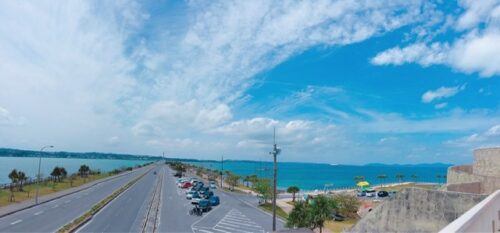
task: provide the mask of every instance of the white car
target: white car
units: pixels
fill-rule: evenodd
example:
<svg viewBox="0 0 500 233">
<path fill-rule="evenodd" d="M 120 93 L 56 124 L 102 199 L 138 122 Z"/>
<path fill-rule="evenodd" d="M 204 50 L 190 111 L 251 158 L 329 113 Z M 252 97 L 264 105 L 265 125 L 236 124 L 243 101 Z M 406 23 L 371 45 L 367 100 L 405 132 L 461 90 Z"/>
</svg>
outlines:
<svg viewBox="0 0 500 233">
<path fill-rule="evenodd" d="M 217 189 L 216 185 L 212 183 L 211 183 L 209 187 L 212 189 Z"/>
<path fill-rule="evenodd" d="M 366 190 L 366 197 L 376 197 L 377 195 L 377 194 L 376 190 L 372 189 L 368 190 Z"/>
</svg>

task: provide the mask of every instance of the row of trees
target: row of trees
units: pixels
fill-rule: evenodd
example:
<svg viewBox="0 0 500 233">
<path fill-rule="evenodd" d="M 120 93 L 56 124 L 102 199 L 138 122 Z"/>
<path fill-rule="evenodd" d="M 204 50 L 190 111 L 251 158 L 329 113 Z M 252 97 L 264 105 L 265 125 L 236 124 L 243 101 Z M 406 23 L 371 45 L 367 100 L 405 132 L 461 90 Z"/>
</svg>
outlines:
<svg viewBox="0 0 500 233">
<path fill-rule="evenodd" d="M 325 222 L 331 219 L 334 214 L 339 214 L 351 218 L 355 218 L 360 204 L 359 200 L 355 197 L 348 195 L 343 195 L 329 196 L 319 195 L 310 200 L 306 201 L 301 200 L 295 203 L 293 209 L 290 213 L 286 225 L 290 228 L 308 228 L 312 230 L 319 228 L 319 232 L 321 233 Z"/>
<path fill-rule="evenodd" d="M 29 178 L 23 171 L 15 169 L 13 169 L 9 174 L 8 176 L 11 181 L 11 187 L 18 187 L 18 191 L 23 191 L 23 186 L 24 184 Z M 51 178 L 52 181 L 56 182 L 60 182 L 64 180 L 68 175 L 68 173 L 64 167 L 62 167 L 56 166 L 52 171 L 50 174 Z M 85 177 L 92 173 L 91 172 L 90 167 L 84 164 L 85 165 L 81 165 L 78 171 L 78 176 L 79 174 L 81 177 Z"/>
</svg>

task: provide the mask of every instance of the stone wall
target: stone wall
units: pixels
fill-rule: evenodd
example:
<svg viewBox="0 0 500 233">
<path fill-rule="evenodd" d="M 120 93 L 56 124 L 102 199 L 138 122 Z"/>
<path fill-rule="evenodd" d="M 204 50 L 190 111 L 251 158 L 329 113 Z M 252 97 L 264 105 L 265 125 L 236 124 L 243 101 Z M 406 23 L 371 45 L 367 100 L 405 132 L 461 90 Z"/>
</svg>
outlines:
<svg viewBox="0 0 500 233">
<path fill-rule="evenodd" d="M 471 182 L 473 183 L 468 183 L 452 184 L 448 184 L 447 187 L 447 191 L 459 192 L 474 193 L 478 194 L 482 193 L 482 191 L 481 182 Z"/>
<path fill-rule="evenodd" d="M 347 232 L 437 232 L 448 224 L 453 221 L 469 209 L 484 199 L 487 195 L 482 195 L 466 193 L 437 191 L 431 190 L 416 189 L 412 188 L 403 190 L 394 197 L 389 199 L 377 207 L 363 218 L 351 229 Z"/>
<path fill-rule="evenodd" d="M 500 148 L 487 148 L 483 149 L 478 149 L 474 151 L 474 161 L 472 171 L 473 169 L 473 174 L 494 177 L 500 177 Z"/>
<path fill-rule="evenodd" d="M 448 168 L 447 177 L 447 183 L 450 184 L 468 183 L 481 181 L 481 179 L 473 174 L 473 167 L 470 165 L 462 165 L 458 166 L 453 166 Z"/>
</svg>

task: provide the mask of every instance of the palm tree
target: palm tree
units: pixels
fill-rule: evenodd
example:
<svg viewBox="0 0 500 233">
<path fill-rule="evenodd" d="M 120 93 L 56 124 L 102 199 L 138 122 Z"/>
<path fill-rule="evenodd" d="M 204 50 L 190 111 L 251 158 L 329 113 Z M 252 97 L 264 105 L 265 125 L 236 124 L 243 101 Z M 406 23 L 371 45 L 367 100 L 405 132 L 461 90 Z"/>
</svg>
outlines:
<svg viewBox="0 0 500 233">
<path fill-rule="evenodd" d="M 248 176 L 244 176 L 243 181 L 246 187 L 249 187 L 250 176 L 246 175 Z"/>
<path fill-rule="evenodd" d="M 60 175 L 61 177 L 61 170 L 60 168 L 56 166 L 53 170 L 50 175 L 53 177 L 54 181 L 54 182 L 58 182 L 59 180 Z"/>
<path fill-rule="evenodd" d="M 333 210 L 332 202 L 328 199 L 328 197 L 321 195 L 320 195 L 316 197 L 315 196 L 313 204 L 311 204 L 310 215 L 310 220 L 312 224 L 313 228 L 313 229 L 319 227 L 320 231 L 320 233 L 322 233 L 322 229 L 325 221 L 331 218 L 331 214 Z"/>
<path fill-rule="evenodd" d="M 13 184 L 15 186 L 17 186 L 18 180 L 19 178 L 17 169 L 13 169 L 9 174 L 8 176 L 11 181 L 11 185 L 10 186 L 12 191 Z"/>
<path fill-rule="evenodd" d="M 412 174 L 411 177 L 416 184 L 417 180 L 418 176 L 414 174 Z"/>
<path fill-rule="evenodd" d="M 378 175 L 377 178 L 383 181 L 382 182 L 384 185 L 385 181 L 386 177 L 387 179 L 387 175 L 383 174 L 382 175 Z"/>
<path fill-rule="evenodd" d="M 398 178 L 399 183 L 402 183 L 405 176 L 406 175 L 400 174 L 398 174 L 394 177 L 396 177 L 397 180 Z"/>
<path fill-rule="evenodd" d="M 61 175 L 62 179 L 66 178 L 68 174 L 64 167 L 61 167 L 60 170 Z"/>
<path fill-rule="evenodd" d="M 90 173 L 90 169 L 89 166 L 88 166 L 84 164 L 85 165 L 81 165 L 78 171 L 80 175 L 80 176 L 85 177 Z"/>
<path fill-rule="evenodd" d="M 309 228 L 310 226 L 308 219 L 309 221 L 309 206 L 306 201 L 299 201 L 294 204 L 294 207 L 290 213 L 287 220 L 286 226 L 289 228 Z"/>
<path fill-rule="evenodd" d="M 20 171 L 18 171 L 18 180 L 20 184 L 19 187 L 19 191 L 23 191 L 23 184 L 28 178 L 25 174 L 24 172 Z"/>
<path fill-rule="evenodd" d="M 287 188 L 287 192 L 290 193 L 292 193 L 292 202 L 295 202 L 296 192 L 297 194 L 300 190 L 300 188 L 296 186 L 291 186 Z"/>
</svg>

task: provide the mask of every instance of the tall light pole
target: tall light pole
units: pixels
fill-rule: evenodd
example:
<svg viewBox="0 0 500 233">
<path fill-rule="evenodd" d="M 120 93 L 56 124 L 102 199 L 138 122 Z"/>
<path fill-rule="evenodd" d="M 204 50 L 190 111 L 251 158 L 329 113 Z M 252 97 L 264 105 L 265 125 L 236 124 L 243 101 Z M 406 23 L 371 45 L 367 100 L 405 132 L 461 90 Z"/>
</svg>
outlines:
<svg viewBox="0 0 500 233">
<path fill-rule="evenodd" d="M 47 146 L 45 146 L 40 149 L 39 158 L 38 169 L 37 182 L 37 186 L 35 200 L 35 204 L 38 204 L 38 199 L 40 186 L 41 176 L 40 169 L 41 171 L 41 162 L 43 150 L 47 148 L 52 148 L 55 146 L 49 145 Z"/>
<path fill-rule="evenodd" d="M 273 171 L 273 194 L 272 209 L 273 215 L 272 228 L 273 232 L 276 232 L 276 209 L 277 189 L 277 155 L 282 151 L 277 146 L 275 138 L 275 129 L 274 127 L 273 138 L 273 151 L 270 152 L 273 156 L 274 161 L 273 166 L 274 164 Z"/>
</svg>

